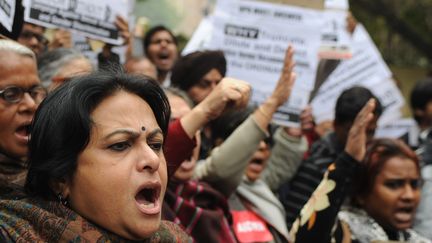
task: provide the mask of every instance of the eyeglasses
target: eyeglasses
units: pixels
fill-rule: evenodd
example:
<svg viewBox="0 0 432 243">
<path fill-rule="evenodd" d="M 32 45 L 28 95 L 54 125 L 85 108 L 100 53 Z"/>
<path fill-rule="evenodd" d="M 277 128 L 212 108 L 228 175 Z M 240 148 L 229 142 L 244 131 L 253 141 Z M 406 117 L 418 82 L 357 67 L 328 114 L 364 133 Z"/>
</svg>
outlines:
<svg viewBox="0 0 432 243">
<path fill-rule="evenodd" d="M 43 43 L 47 40 L 46 39 L 43 35 L 29 31 L 23 31 L 22 33 L 21 31 L 20 37 L 26 39 L 30 39 L 34 37 L 35 38 L 39 41 L 37 42 Z"/>
<path fill-rule="evenodd" d="M 47 91 L 41 86 L 34 86 L 28 89 L 24 89 L 20 87 L 14 86 L 9 86 L 2 90 L 0 90 L 0 97 L 2 98 L 6 101 L 10 103 L 17 103 L 21 101 L 24 95 L 24 93 L 28 93 L 37 104 L 41 103 L 43 100 L 47 95 Z"/>
</svg>

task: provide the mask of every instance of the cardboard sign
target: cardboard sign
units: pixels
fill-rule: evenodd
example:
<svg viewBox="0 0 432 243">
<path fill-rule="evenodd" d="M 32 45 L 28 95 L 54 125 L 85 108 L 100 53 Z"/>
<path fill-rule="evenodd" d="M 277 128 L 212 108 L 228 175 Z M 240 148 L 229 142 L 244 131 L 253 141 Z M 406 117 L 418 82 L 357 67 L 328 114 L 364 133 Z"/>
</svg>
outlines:
<svg viewBox="0 0 432 243">
<path fill-rule="evenodd" d="M 117 15 L 125 17 L 128 16 L 128 11 L 129 7 L 128 0 L 115 0 L 111 1 L 107 0 L 90 1 L 76 0 L 30 0 L 25 10 L 25 21 L 49 28 L 62 28 L 78 32 L 88 37 L 104 41 L 104 42 L 118 45 L 123 43 L 118 30 L 114 23 Z"/>
<path fill-rule="evenodd" d="M 273 240 L 273 237 L 267 227 L 266 223 L 253 212 L 244 210 L 246 211 L 231 211 L 233 218 L 233 223 L 234 231 L 238 240 L 243 243 L 254 242 L 268 242 Z"/>
</svg>

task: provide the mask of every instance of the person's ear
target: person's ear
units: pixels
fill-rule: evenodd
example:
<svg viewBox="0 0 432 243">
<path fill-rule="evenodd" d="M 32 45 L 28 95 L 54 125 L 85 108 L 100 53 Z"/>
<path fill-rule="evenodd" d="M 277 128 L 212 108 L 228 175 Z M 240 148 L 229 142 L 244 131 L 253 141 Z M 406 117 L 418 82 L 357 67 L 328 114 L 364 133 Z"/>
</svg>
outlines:
<svg viewBox="0 0 432 243">
<path fill-rule="evenodd" d="M 70 191 L 70 186 L 67 179 L 63 178 L 52 181 L 51 180 L 50 185 L 51 189 L 58 195 L 60 194 L 63 198 L 67 199 L 69 197 Z"/>
</svg>

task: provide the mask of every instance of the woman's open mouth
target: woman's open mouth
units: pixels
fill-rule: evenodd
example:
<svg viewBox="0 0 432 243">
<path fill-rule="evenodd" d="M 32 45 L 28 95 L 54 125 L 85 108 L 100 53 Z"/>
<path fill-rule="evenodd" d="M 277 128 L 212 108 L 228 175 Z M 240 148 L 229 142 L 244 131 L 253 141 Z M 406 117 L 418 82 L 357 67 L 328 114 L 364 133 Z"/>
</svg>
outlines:
<svg viewBox="0 0 432 243">
<path fill-rule="evenodd" d="M 248 168 L 256 173 L 260 173 L 263 169 L 264 171 L 264 160 L 260 159 L 252 159 L 249 164 Z"/>
<path fill-rule="evenodd" d="M 406 223 L 410 224 L 412 222 L 414 215 L 415 208 L 413 207 L 401 207 L 396 210 L 395 215 L 396 220 L 401 223 Z"/>
<path fill-rule="evenodd" d="M 160 183 L 147 183 L 139 188 L 139 189 L 135 196 L 135 200 L 138 206 L 139 210 L 145 214 L 152 215 L 160 213 L 161 209 L 160 201 L 159 200 L 161 191 L 161 187 Z"/>
<path fill-rule="evenodd" d="M 30 130 L 30 122 L 26 123 L 25 123 L 20 126 L 15 130 L 15 134 L 18 139 L 23 143 L 27 143 L 29 138 Z"/>
</svg>

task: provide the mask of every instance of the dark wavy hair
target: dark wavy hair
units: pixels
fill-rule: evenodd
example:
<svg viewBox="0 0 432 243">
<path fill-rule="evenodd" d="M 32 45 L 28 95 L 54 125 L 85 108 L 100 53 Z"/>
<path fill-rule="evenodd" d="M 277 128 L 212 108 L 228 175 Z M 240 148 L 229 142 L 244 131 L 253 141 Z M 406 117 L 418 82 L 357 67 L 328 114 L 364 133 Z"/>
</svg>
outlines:
<svg viewBox="0 0 432 243">
<path fill-rule="evenodd" d="M 170 108 L 167 98 L 157 82 L 147 77 L 128 75 L 121 72 L 96 72 L 91 74 L 75 78 L 60 87 L 47 96 L 36 112 L 31 128 L 31 138 L 29 142 L 29 169 L 25 185 L 25 190 L 29 195 L 40 196 L 49 199 L 53 199 L 54 194 L 49 184 L 57 180 L 70 178 L 76 172 L 78 155 L 86 148 L 90 138 L 90 134 L 93 124 L 91 113 L 102 101 L 120 91 L 125 91 L 140 97 L 148 103 L 154 114 L 157 122 L 166 137 L 170 114 Z"/>
<path fill-rule="evenodd" d="M 360 168 L 358 172 L 354 177 L 353 184 L 353 197 L 363 197 L 368 195 L 371 191 L 374 185 L 377 176 L 381 171 L 387 161 L 392 158 L 397 157 L 405 158 L 414 161 L 416 167 L 419 173 L 420 173 L 419 159 L 413 150 L 401 140 L 393 139 L 383 138 L 373 140 L 368 146 L 365 158 L 360 164 Z"/>
</svg>

